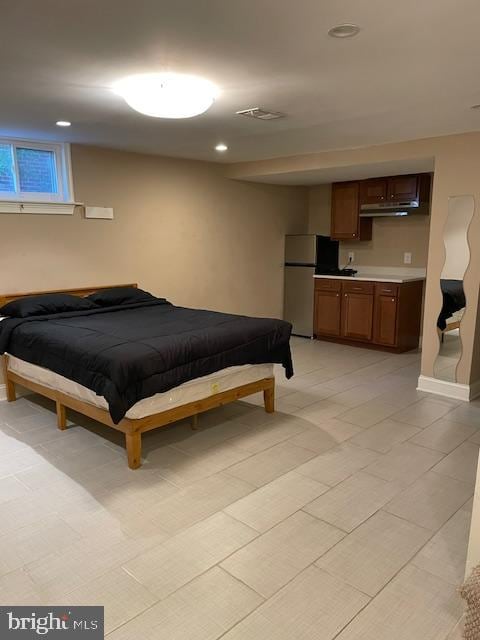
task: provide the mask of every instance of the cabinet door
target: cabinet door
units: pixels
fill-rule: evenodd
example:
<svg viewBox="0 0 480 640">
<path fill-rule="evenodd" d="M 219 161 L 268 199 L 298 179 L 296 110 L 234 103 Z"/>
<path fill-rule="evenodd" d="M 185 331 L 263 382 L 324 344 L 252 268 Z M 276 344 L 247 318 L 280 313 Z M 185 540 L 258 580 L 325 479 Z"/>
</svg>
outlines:
<svg viewBox="0 0 480 640">
<path fill-rule="evenodd" d="M 359 182 L 348 182 L 346 183 L 334 183 L 332 186 L 332 206 L 331 237 L 334 239 L 348 239 L 353 240 L 358 239 L 359 233 Z"/>
<path fill-rule="evenodd" d="M 360 182 L 360 204 L 375 204 L 385 202 L 387 198 L 387 178 L 383 179 L 373 179 Z"/>
<path fill-rule="evenodd" d="M 341 300 L 339 291 L 315 290 L 314 330 L 315 335 L 322 336 L 340 336 L 340 328 Z"/>
<path fill-rule="evenodd" d="M 388 188 L 387 199 L 390 201 L 409 201 L 417 199 L 418 195 L 418 175 L 406 175 L 404 176 L 399 176 L 388 178 Z"/>
<path fill-rule="evenodd" d="M 396 346 L 397 342 L 397 298 L 387 295 L 380 295 L 376 297 L 375 312 L 375 320 L 374 343 L 389 346 Z"/>
<path fill-rule="evenodd" d="M 343 293 L 342 302 L 342 336 L 354 340 L 371 341 L 373 333 L 373 307 L 374 298 L 373 294 L 355 293 Z"/>
</svg>

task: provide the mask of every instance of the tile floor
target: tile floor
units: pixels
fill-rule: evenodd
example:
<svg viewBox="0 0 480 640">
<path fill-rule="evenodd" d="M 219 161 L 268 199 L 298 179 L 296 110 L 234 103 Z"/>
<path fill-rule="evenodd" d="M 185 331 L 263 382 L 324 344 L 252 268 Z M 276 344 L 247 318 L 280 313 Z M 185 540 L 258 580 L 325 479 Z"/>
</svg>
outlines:
<svg viewBox="0 0 480 640">
<path fill-rule="evenodd" d="M 465 405 L 415 391 L 420 355 L 395 355 L 296 338 L 293 342 L 296 376 L 288 383 L 277 370 L 277 412 L 271 416 L 262 410 L 260 396 L 212 411 L 200 417 L 200 430 L 193 432 L 186 421 L 144 437 L 144 467 L 134 472 L 128 470 L 120 435 L 72 413 L 70 429 L 62 433 L 56 429 L 52 404 L 36 396 L 27 396 L 12 404 L 0 403 L 0 603 L 5 604 L 105 604 L 107 633 L 110 640 L 218 640 L 446 640 L 457 636 L 463 607 L 455 589 L 462 580 L 480 432 L 480 401 Z"/>
</svg>

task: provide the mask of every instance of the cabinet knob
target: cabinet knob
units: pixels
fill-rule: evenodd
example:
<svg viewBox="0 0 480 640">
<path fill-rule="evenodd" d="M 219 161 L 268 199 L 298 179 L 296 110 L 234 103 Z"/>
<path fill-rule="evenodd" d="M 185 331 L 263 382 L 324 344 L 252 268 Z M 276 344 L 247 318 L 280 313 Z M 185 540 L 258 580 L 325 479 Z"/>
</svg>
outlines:
<svg viewBox="0 0 480 640">
<path fill-rule="evenodd" d="M 393 298 L 390 300 L 393 302 L 395 302 L 395 299 Z"/>
</svg>

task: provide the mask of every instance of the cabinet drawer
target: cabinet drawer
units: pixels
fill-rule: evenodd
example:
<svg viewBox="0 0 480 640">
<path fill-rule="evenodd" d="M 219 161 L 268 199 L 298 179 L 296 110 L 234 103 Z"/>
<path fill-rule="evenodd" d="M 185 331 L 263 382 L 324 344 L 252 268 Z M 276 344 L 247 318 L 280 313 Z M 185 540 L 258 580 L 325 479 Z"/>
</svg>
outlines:
<svg viewBox="0 0 480 640">
<path fill-rule="evenodd" d="M 315 290 L 330 291 L 340 291 L 341 287 L 341 280 L 331 279 L 315 278 Z"/>
<path fill-rule="evenodd" d="M 343 293 L 357 293 L 374 294 L 374 286 L 375 286 L 373 282 L 367 282 L 361 281 L 351 282 L 343 281 Z"/>
<path fill-rule="evenodd" d="M 376 283 L 375 288 L 375 292 L 377 296 L 385 296 L 398 297 L 399 288 L 399 284 L 385 283 Z"/>
</svg>

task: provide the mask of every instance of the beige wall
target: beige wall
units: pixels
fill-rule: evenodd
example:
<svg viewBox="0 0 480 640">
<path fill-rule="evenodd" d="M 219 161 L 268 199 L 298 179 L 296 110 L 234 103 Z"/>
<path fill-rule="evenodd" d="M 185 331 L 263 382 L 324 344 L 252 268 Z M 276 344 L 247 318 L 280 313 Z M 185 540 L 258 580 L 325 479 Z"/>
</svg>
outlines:
<svg viewBox="0 0 480 640">
<path fill-rule="evenodd" d="M 339 262 L 342 267 L 348 263 L 348 252 L 353 251 L 355 255 L 354 266 L 405 267 L 403 253 L 408 252 L 412 253 L 412 261 L 410 267 L 427 267 L 429 231 L 430 216 L 413 215 L 405 218 L 379 218 L 373 220 L 372 240 L 368 242 L 340 242 Z M 309 232 L 324 235 L 330 235 L 331 205 L 331 184 L 323 184 L 309 188 L 309 220 L 308 224 Z"/>
<path fill-rule="evenodd" d="M 406 218 L 381 218 L 373 220 L 372 240 L 368 242 L 340 242 L 340 264 L 346 264 L 348 260 L 348 252 L 353 251 L 355 255 L 354 264 L 358 266 L 409 267 L 426 267 L 428 258 L 429 228 L 430 216 L 413 216 Z M 404 265 L 404 252 L 412 252 L 412 261 L 410 265 Z"/>
<path fill-rule="evenodd" d="M 168 298 L 175 304 L 255 315 L 281 316 L 283 303 L 283 258 L 285 234 L 304 232 L 307 224 L 307 193 L 303 188 L 274 186 L 234 181 L 224 178 L 221 165 L 164 158 L 75 145 L 71 149 L 76 200 L 89 205 L 110 206 L 114 208 L 115 220 L 85 220 L 80 209 L 72 216 L 0 214 L 0 292 L 11 292 L 127 282 L 138 282 L 141 287 Z"/>
<path fill-rule="evenodd" d="M 308 233 L 330 236 L 331 226 L 331 184 L 323 184 L 308 188 Z"/>
<path fill-rule="evenodd" d="M 397 161 L 405 162 L 417 159 L 434 159 L 435 170 L 432 199 L 432 212 L 430 222 L 429 245 L 423 338 L 422 373 L 426 376 L 433 376 L 433 366 L 438 350 L 438 339 L 436 329 L 436 321 L 441 306 L 440 277 L 445 257 L 442 234 L 448 210 L 448 197 L 456 195 L 473 194 L 476 204 L 475 214 L 470 228 L 471 260 L 464 281 L 464 286 L 467 299 L 467 309 L 463 319 L 461 331 L 463 346 L 463 353 L 457 371 L 457 381 L 466 385 L 480 380 L 480 332 L 476 332 L 476 327 L 480 325 L 480 319 L 477 315 L 479 299 L 480 275 L 480 133 L 472 133 L 340 151 L 334 151 L 230 165 L 227 170 L 227 175 L 239 179 L 257 178 L 283 174 L 297 175 L 301 172 L 315 171 L 336 167 L 347 167 Z"/>
</svg>

